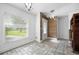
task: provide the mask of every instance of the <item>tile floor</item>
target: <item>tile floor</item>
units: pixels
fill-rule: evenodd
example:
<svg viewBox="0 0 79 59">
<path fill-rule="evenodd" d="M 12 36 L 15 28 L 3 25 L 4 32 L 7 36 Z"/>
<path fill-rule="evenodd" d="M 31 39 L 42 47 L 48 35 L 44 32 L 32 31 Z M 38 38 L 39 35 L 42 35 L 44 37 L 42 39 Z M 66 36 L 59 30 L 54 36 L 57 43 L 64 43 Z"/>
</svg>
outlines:
<svg viewBox="0 0 79 59">
<path fill-rule="evenodd" d="M 17 48 L 13 49 L 1 54 L 2 55 L 74 55 L 76 54 L 72 52 L 72 49 L 68 40 L 54 40 L 50 39 L 52 40 L 47 40 L 41 43 L 36 42 L 38 41 L 34 41 L 32 42 Z"/>
</svg>

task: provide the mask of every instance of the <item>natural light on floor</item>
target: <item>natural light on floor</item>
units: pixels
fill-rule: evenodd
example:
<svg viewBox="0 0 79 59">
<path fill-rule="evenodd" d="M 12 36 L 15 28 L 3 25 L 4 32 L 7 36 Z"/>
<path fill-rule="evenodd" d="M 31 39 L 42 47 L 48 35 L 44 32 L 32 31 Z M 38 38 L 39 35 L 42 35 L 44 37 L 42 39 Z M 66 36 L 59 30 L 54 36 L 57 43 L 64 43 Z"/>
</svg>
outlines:
<svg viewBox="0 0 79 59">
<path fill-rule="evenodd" d="M 58 43 L 60 42 L 56 39 L 58 38 L 50 38 L 53 40 L 50 41 L 54 43 Z"/>
</svg>

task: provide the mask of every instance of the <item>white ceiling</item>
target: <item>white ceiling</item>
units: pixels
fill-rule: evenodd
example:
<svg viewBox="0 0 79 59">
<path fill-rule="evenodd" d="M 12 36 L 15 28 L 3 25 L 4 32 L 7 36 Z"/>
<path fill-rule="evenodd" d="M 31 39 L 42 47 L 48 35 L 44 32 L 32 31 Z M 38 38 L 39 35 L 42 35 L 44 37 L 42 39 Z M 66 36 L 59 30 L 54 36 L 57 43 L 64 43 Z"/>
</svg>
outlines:
<svg viewBox="0 0 79 59">
<path fill-rule="evenodd" d="M 31 12 L 34 14 L 35 14 L 40 11 L 41 12 L 51 13 L 50 12 L 51 10 L 55 10 L 61 8 L 66 5 L 68 5 L 68 3 L 32 3 L 32 8 Z M 26 10 L 25 5 L 22 3 L 11 3 L 9 4 L 17 7 L 22 10 Z"/>
</svg>

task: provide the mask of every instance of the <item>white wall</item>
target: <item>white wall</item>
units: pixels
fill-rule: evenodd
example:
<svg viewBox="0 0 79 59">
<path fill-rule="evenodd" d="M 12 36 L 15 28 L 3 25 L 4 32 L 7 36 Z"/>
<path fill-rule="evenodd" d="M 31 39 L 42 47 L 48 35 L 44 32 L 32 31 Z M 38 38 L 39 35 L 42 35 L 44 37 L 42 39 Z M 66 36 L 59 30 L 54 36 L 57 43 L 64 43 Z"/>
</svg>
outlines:
<svg viewBox="0 0 79 59">
<path fill-rule="evenodd" d="M 41 42 L 40 38 L 41 40 L 40 36 L 41 38 L 40 33 L 41 35 L 40 30 L 40 12 L 37 13 L 36 22 L 36 40 L 39 42 Z"/>
<path fill-rule="evenodd" d="M 2 19 L 3 15 L 2 12 L 0 12 L 0 45 L 5 42 L 4 39 L 4 32 L 3 34 L 4 30 L 3 28 L 4 28 L 3 24 L 3 20 Z M 1 11 L 2 9 L 0 9 L 0 10 Z M 1 7 L 1 4 L 0 6 Z"/>
<path fill-rule="evenodd" d="M 60 16 L 56 18 L 57 20 L 57 36 L 58 38 L 69 39 L 69 30 L 68 26 L 69 28 L 69 23 L 68 16 Z"/>
<path fill-rule="evenodd" d="M 25 12 L 19 9 L 7 4 L 0 4 L 0 53 L 8 50 L 16 47 L 27 43 L 32 41 L 36 39 L 35 38 L 36 30 L 35 32 L 36 26 L 35 27 L 36 23 L 35 25 L 36 22 L 36 16 L 29 14 L 28 14 Z M 24 19 L 25 21 L 26 19 L 29 23 L 29 36 L 27 39 L 25 36 L 25 38 L 21 40 L 17 40 L 8 42 L 6 41 L 4 33 L 5 33 L 4 30 L 5 29 L 3 23 L 3 19 L 7 20 L 4 18 L 7 16 L 6 13 L 13 15 L 18 16 Z"/>
</svg>

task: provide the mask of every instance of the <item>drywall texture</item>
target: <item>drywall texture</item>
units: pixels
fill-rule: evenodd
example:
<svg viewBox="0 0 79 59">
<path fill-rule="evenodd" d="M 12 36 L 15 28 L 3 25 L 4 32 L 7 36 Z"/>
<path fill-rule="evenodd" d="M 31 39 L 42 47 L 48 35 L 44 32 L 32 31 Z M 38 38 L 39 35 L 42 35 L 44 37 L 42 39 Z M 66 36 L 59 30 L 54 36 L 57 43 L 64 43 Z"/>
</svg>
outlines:
<svg viewBox="0 0 79 59">
<path fill-rule="evenodd" d="M 68 16 L 60 16 L 62 17 L 58 17 L 57 20 L 57 37 L 60 38 L 69 39 L 69 30 L 68 26 L 69 28 L 69 23 Z"/>
<path fill-rule="evenodd" d="M 40 12 L 37 13 L 36 22 L 36 41 L 41 42 L 40 38 L 41 40 L 40 36 L 41 38 L 40 33 L 41 35 L 40 30 Z"/>
</svg>

